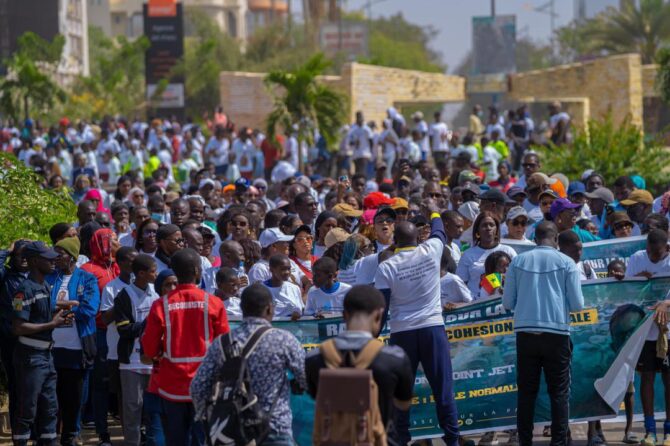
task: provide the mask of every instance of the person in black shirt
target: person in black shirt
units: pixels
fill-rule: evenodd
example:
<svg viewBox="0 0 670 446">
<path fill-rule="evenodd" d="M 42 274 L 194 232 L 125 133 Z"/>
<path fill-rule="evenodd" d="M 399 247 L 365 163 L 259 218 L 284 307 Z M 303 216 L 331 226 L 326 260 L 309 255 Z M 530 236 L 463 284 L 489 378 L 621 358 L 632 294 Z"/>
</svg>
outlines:
<svg viewBox="0 0 670 446">
<path fill-rule="evenodd" d="M 380 411 L 387 433 L 389 445 L 401 445 L 394 424 L 395 407 L 405 411 L 409 409 L 413 392 L 414 376 L 409 359 L 402 348 L 395 346 L 384 346 L 370 366 L 378 389 Z M 335 338 L 336 347 L 343 357 L 350 351 L 356 356 L 375 334 L 380 332 L 383 314 L 385 310 L 385 301 L 381 292 L 371 286 L 359 285 L 352 288 L 345 297 L 343 304 L 343 316 L 346 323 L 347 330 Z M 306 357 L 306 371 L 309 394 L 315 399 L 318 389 L 319 371 L 326 366 L 319 349 L 315 349 Z"/>
</svg>

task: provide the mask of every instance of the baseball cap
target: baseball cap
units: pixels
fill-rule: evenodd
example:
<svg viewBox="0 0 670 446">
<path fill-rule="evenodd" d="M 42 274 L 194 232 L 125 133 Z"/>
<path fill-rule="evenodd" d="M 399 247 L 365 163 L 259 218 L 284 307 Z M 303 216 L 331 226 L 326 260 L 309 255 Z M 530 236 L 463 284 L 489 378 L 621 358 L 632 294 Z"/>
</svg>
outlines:
<svg viewBox="0 0 670 446">
<path fill-rule="evenodd" d="M 540 172 L 536 172 L 529 177 L 526 182 L 527 183 L 526 190 L 532 189 L 546 185 L 551 185 L 557 182 L 558 180 L 553 178 L 549 178 L 546 174 Z"/>
<path fill-rule="evenodd" d="M 405 183 L 411 184 L 412 180 L 407 176 L 404 175 L 399 178 L 398 183 L 403 182 L 407 182 Z"/>
<path fill-rule="evenodd" d="M 211 187 L 215 188 L 215 185 L 216 187 L 214 180 L 210 178 L 206 178 L 199 181 L 198 189 L 202 189 L 207 185 L 213 186 Z"/>
<path fill-rule="evenodd" d="M 267 189 L 268 185 L 266 180 L 262 178 L 258 178 L 254 180 L 253 185 L 257 187 L 261 187 Z"/>
<path fill-rule="evenodd" d="M 552 220 L 556 218 L 560 213 L 566 210 L 580 209 L 583 205 L 572 203 L 568 199 L 562 198 L 557 198 L 552 204 L 550 208 L 550 213 Z"/>
<path fill-rule="evenodd" d="M 571 196 L 579 194 L 583 195 L 586 193 L 585 184 L 580 181 L 574 181 L 576 182 L 571 182 L 568 188 L 567 192 L 568 196 Z"/>
<path fill-rule="evenodd" d="M 612 213 L 610 217 L 609 218 L 612 227 L 616 226 L 617 224 L 625 222 L 630 224 L 633 225 L 632 221 L 626 212 L 622 211 L 618 211 L 613 213 Z"/>
<path fill-rule="evenodd" d="M 462 185 L 467 182 L 476 182 L 479 178 L 470 170 L 465 170 L 461 171 L 458 177 L 458 185 Z"/>
<path fill-rule="evenodd" d="M 479 204 L 473 201 L 469 201 L 461 205 L 458 209 L 458 213 L 466 219 L 470 221 L 474 221 L 479 213 Z"/>
<path fill-rule="evenodd" d="M 351 234 L 339 227 L 335 227 L 329 231 L 326 235 L 324 239 L 324 244 L 327 249 L 339 242 L 342 242 L 347 240 Z"/>
<path fill-rule="evenodd" d="M 261 233 L 259 238 L 259 242 L 262 248 L 266 248 L 278 242 L 289 242 L 294 239 L 294 235 L 287 235 L 282 232 L 279 228 L 271 228 L 265 230 Z"/>
<path fill-rule="evenodd" d="M 611 190 L 605 187 L 600 187 L 591 192 L 586 192 L 585 195 L 587 198 L 594 199 L 599 199 L 603 201 L 608 204 L 614 202 L 614 196 Z"/>
<path fill-rule="evenodd" d="M 363 215 L 363 211 L 354 209 L 350 204 L 346 203 L 339 203 L 332 207 L 333 212 L 344 215 L 346 217 L 359 217 Z"/>
<path fill-rule="evenodd" d="M 507 204 L 515 204 L 516 202 L 507 197 L 503 192 L 496 188 L 492 188 L 484 192 L 479 195 L 479 199 L 492 202 L 498 204 L 502 205 Z"/>
<path fill-rule="evenodd" d="M 481 193 L 481 188 L 477 185 L 473 183 L 469 183 L 462 186 L 461 187 L 461 192 L 465 191 L 469 191 L 479 196 Z"/>
<path fill-rule="evenodd" d="M 390 207 L 395 210 L 402 209 L 408 209 L 409 206 L 407 200 L 404 199 L 399 197 L 395 197 L 394 200 L 394 204 Z"/>
<path fill-rule="evenodd" d="M 235 190 L 238 192 L 246 192 L 250 185 L 250 184 L 249 180 L 243 177 L 241 177 L 236 180 L 234 184 L 235 186 Z"/>
<path fill-rule="evenodd" d="M 382 207 L 384 208 L 379 208 L 376 212 L 373 218 L 373 222 L 378 216 L 383 215 L 387 215 L 392 218 L 395 219 L 397 218 L 397 215 L 395 211 L 390 207 Z"/>
<path fill-rule="evenodd" d="M 519 217 L 524 217 L 528 218 L 528 214 L 527 212 L 523 207 L 519 206 L 515 206 L 508 211 L 507 215 L 506 220 L 513 220 Z"/>
<path fill-rule="evenodd" d="M 421 215 L 416 215 L 410 219 L 410 222 L 414 224 L 417 227 L 428 225 L 431 223 L 429 221 L 425 216 Z"/>
<path fill-rule="evenodd" d="M 523 188 L 517 186 L 513 186 L 508 190 L 507 195 L 510 198 L 517 197 L 515 196 L 522 195 L 527 196 L 527 194 Z"/>
<path fill-rule="evenodd" d="M 540 198 L 543 196 L 547 195 L 554 198 L 554 199 L 558 199 L 559 197 L 556 193 L 556 192 L 550 189 L 549 189 L 540 193 L 538 198 Z"/>
<path fill-rule="evenodd" d="M 630 193 L 627 199 L 621 201 L 620 204 L 623 206 L 630 206 L 639 203 L 649 205 L 653 203 L 654 199 L 650 192 L 646 190 L 640 189 L 636 189 Z"/>
<path fill-rule="evenodd" d="M 49 247 L 42 241 L 33 241 L 26 244 L 24 248 L 23 254 L 25 258 L 36 257 L 41 257 L 45 259 L 51 260 L 55 260 L 59 255 L 56 251 Z"/>
</svg>

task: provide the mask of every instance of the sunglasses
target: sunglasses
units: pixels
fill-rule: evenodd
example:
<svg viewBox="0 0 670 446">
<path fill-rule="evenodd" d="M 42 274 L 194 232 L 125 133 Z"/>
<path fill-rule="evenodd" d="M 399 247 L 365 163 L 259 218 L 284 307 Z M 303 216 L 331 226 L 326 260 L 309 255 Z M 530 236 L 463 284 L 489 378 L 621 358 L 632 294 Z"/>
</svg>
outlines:
<svg viewBox="0 0 670 446">
<path fill-rule="evenodd" d="M 167 240 L 174 242 L 176 244 L 181 245 L 185 244 L 185 239 L 183 238 L 179 238 L 172 240 Z"/>
<path fill-rule="evenodd" d="M 535 167 L 538 165 L 535 163 L 524 163 L 523 162 L 522 167 L 526 168 L 530 168 Z"/>
<path fill-rule="evenodd" d="M 513 226 L 527 226 L 528 222 L 527 220 L 523 219 L 516 219 L 509 223 Z"/>
<path fill-rule="evenodd" d="M 627 228 L 631 228 L 634 226 L 629 223 L 621 223 L 614 226 L 614 230 L 622 230 Z"/>
<path fill-rule="evenodd" d="M 313 241 L 313 237 L 311 236 L 302 236 L 298 237 L 295 237 L 296 242 L 297 241 L 304 242 L 310 241 L 309 242 Z"/>
<path fill-rule="evenodd" d="M 254 186 L 258 189 L 261 190 L 265 190 L 268 188 L 265 186 L 257 185 L 259 186 Z"/>
<path fill-rule="evenodd" d="M 395 219 L 388 217 L 390 218 L 376 220 L 374 223 L 377 224 L 393 224 L 395 223 Z"/>
<path fill-rule="evenodd" d="M 147 229 L 143 231 L 143 235 L 147 235 L 147 236 L 151 235 L 155 235 L 157 234 L 157 230 L 151 229 Z"/>
</svg>

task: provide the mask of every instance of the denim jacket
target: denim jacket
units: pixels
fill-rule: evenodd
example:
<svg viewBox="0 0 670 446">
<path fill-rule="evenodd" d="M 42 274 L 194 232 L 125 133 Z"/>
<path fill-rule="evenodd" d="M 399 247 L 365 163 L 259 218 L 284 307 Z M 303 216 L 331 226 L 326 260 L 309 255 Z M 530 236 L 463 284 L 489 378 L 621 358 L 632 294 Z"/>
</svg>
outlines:
<svg viewBox="0 0 670 446">
<path fill-rule="evenodd" d="M 570 312 L 579 311 L 584 307 L 584 301 L 581 289 L 579 272 L 574 261 L 554 248 L 546 246 L 539 246 L 531 250 L 516 256 L 512 261 L 506 273 L 503 300 L 504 308 L 514 311 L 514 329 L 518 332 L 545 332 L 564 335 L 570 335 Z"/>
</svg>

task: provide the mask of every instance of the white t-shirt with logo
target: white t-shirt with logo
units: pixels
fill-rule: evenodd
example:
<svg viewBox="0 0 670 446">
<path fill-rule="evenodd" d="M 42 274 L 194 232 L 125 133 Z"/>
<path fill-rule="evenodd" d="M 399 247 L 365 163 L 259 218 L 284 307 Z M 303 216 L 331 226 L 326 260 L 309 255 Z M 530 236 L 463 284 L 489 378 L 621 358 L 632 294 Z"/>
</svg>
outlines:
<svg viewBox="0 0 670 446">
<path fill-rule="evenodd" d="M 126 291 L 131 299 L 133 311 L 133 317 L 136 323 L 140 323 L 144 321 L 148 315 L 153 302 L 159 298 L 154 289 L 153 284 L 148 284 L 147 289 L 143 290 L 139 288 L 136 285 L 132 284 L 126 287 Z M 130 356 L 128 364 L 119 363 L 120 370 L 131 370 L 138 373 L 151 373 L 153 365 L 143 364 L 140 359 L 140 337 L 136 337 L 134 341 L 133 351 Z"/>
<path fill-rule="evenodd" d="M 487 257 L 492 253 L 498 251 L 504 251 L 513 259 L 516 255 L 515 250 L 507 245 L 498 244 L 496 247 L 489 249 L 484 249 L 478 246 L 473 246 L 464 252 L 458 265 L 456 273 L 469 288 L 472 296 L 479 296 L 481 277 L 484 272 L 484 264 Z"/>
<path fill-rule="evenodd" d="M 444 245 L 438 238 L 430 238 L 413 249 L 400 251 L 379 265 L 375 278 L 375 287 L 382 290 L 389 289 L 391 293 L 389 327 L 393 333 L 435 326 L 443 326 L 440 279 L 440 261 Z"/>
<path fill-rule="evenodd" d="M 82 348 L 81 342 L 74 319 L 71 319 L 69 322 L 54 329 L 52 335 L 55 348 L 62 348 L 72 350 L 81 350 Z M 57 296 L 57 301 L 65 302 L 71 300 L 69 295 L 68 286 L 71 279 L 72 275 L 64 275 Z"/>
<path fill-rule="evenodd" d="M 298 286 L 290 282 L 286 281 L 279 287 L 271 287 L 268 280 L 263 283 L 271 292 L 275 306 L 275 312 L 274 317 L 290 317 L 294 312 L 298 312 L 302 314 L 304 307 L 304 303 L 302 299 L 302 292 Z"/>
<path fill-rule="evenodd" d="M 307 301 L 304 313 L 306 315 L 312 316 L 319 312 L 336 313 L 343 313 L 343 301 L 346 294 L 351 288 L 351 286 L 345 283 L 337 282 L 338 288 L 331 293 L 326 292 L 320 288 L 315 287 L 311 287 L 308 293 Z"/>
</svg>

